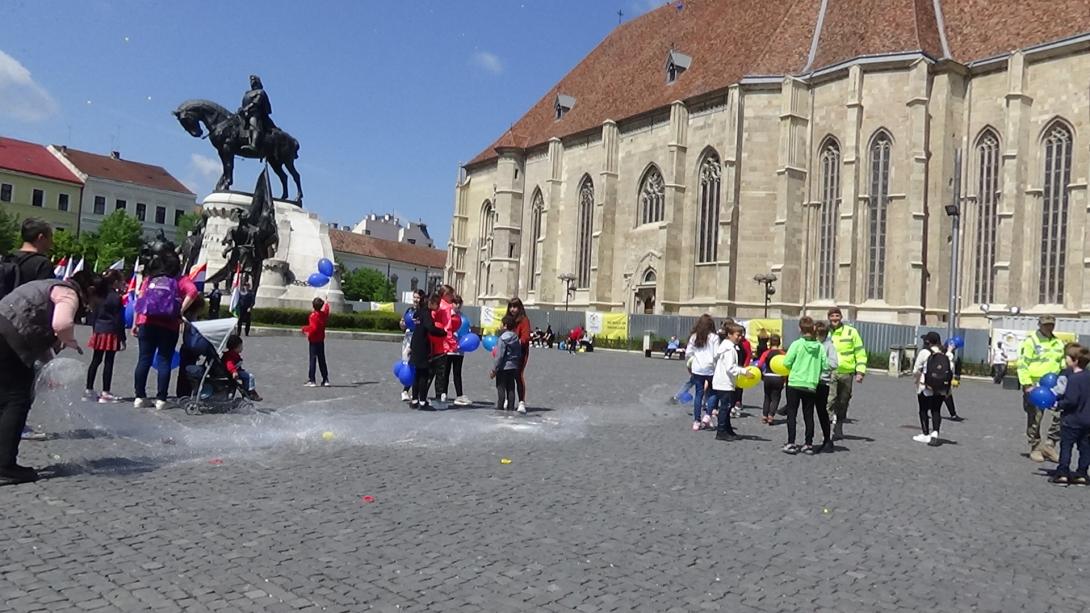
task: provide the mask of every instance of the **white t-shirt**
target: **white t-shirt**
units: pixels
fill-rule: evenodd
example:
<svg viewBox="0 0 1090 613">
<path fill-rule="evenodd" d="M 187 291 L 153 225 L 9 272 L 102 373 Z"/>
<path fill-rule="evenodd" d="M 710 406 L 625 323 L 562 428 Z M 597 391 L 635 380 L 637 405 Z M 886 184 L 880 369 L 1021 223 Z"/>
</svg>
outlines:
<svg viewBox="0 0 1090 613">
<path fill-rule="evenodd" d="M 714 374 L 715 355 L 719 342 L 719 336 L 713 332 L 708 335 L 706 343 L 702 348 L 695 345 L 696 336 L 695 334 L 690 337 L 686 350 L 686 355 L 691 357 L 690 369 L 694 375 L 711 376 Z"/>
<path fill-rule="evenodd" d="M 915 361 L 913 371 L 915 377 L 917 394 L 921 393 L 925 396 L 933 396 L 935 393 L 924 385 L 924 379 L 926 372 L 926 368 L 929 357 L 934 353 L 940 353 L 939 349 L 931 346 L 930 350 L 922 350 L 918 352 Z"/>
</svg>

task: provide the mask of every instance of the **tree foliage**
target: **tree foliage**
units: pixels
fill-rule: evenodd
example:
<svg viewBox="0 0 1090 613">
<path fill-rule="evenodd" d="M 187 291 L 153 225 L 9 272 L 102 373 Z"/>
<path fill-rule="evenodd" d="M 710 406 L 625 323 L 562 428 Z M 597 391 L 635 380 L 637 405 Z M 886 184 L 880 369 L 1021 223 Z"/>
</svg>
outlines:
<svg viewBox="0 0 1090 613">
<path fill-rule="evenodd" d="M 342 275 L 342 290 L 347 300 L 358 300 L 380 302 L 390 302 L 395 300 L 395 288 L 381 272 L 368 268 L 359 268 Z"/>
<path fill-rule="evenodd" d="M 20 222 L 17 215 L 0 210 L 0 253 L 9 253 L 18 248 L 22 243 L 20 235 Z"/>
<path fill-rule="evenodd" d="M 124 258 L 127 264 L 134 262 L 143 243 L 143 229 L 141 223 L 134 217 L 127 214 L 122 210 L 116 210 L 103 221 L 96 236 L 91 234 L 89 241 L 93 243 L 97 250 L 94 254 L 96 260 L 88 260 L 101 262 L 103 266 L 107 266 L 119 259 Z"/>
<path fill-rule="evenodd" d="M 81 253 L 80 240 L 81 238 L 66 230 L 55 230 L 53 236 L 53 247 L 50 254 L 54 259 L 58 259 Z"/>
<path fill-rule="evenodd" d="M 201 215 L 199 212 L 191 211 L 185 213 L 182 215 L 176 228 L 176 233 L 175 242 L 179 244 L 184 241 L 190 231 L 197 223 L 201 219 Z"/>
</svg>

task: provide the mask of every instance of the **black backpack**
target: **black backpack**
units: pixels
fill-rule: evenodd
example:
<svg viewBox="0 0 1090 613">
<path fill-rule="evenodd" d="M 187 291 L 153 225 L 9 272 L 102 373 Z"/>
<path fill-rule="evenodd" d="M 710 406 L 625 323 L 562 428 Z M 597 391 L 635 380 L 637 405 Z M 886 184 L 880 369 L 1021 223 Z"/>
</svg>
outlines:
<svg viewBox="0 0 1090 613">
<path fill-rule="evenodd" d="M 38 254 L 30 253 L 21 253 L 17 255 L 11 254 L 4 256 L 0 262 L 0 299 L 10 293 L 16 288 L 22 284 L 21 273 L 21 267 L 27 258 Z"/>
<path fill-rule="evenodd" d="M 937 394 L 944 395 L 949 391 L 953 376 L 950 359 L 946 354 L 941 352 L 932 352 L 926 363 L 926 369 L 924 377 L 924 385 Z"/>
</svg>

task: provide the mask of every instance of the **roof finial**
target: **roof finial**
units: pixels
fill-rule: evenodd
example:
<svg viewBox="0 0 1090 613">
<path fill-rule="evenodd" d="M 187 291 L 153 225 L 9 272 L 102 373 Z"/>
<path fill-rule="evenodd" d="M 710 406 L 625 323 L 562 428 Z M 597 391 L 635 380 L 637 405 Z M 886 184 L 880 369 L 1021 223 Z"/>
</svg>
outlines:
<svg viewBox="0 0 1090 613">
<path fill-rule="evenodd" d="M 618 19 L 618 24 L 619 26 L 622 22 L 624 14 L 622 9 L 618 9 L 617 13 Z"/>
</svg>

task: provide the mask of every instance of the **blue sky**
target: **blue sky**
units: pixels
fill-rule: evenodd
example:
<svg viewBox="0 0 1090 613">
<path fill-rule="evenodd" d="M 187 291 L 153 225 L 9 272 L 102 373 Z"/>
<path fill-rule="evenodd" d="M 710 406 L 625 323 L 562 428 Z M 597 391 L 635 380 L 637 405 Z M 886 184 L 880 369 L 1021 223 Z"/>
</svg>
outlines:
<svg viewBox="0 0 1090 613">
<path fill-rule="evenodd" d="M 438 247 L 446 247 L 457 166 L 485 148 L 617 25 L 619 9 L 626 20 L 662 3 L 655 0 L 574 0 L 276 1 L 3 0 L 4 37 L 0 38 L 0 135 L 103 153 L 118 149 L 124 158 L 161 165 L 203 197 L 214 184 L 220 169 L 210 144 L 187 135 L 169 112 L 187 98 L 209 98 L 234 111 L 248 85 L 248 74 L 260 74 L 272 101 L 274 121 L 301 141 L 300 160 L 306 205 L 327 221 L 353 223 L 369 212 L 391 212 L 427 223 Z M 235 187 L 249 190 L 259 171 L 256 161 L 238 161 Z"/>
</svg>

